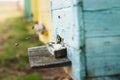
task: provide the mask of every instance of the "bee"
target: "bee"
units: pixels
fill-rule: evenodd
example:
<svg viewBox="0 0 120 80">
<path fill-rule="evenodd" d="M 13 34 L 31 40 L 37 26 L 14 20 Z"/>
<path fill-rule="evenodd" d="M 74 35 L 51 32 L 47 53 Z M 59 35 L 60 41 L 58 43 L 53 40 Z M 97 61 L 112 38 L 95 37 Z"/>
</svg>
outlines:
<svg viewBox="0 0 120 80">
<path fill-rule="evenodd" d="M 19 45 L 19 43 L 16 42 L 15 45 L 17 48 Z"/>
</svg>

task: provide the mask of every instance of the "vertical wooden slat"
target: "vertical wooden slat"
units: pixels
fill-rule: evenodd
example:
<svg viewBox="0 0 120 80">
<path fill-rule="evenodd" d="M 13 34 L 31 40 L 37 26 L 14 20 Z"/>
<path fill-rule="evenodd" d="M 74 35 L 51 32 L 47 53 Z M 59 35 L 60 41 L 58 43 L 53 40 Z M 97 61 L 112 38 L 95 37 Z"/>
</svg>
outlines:
<svg viewBox="0 0 120 80">
<path fill-rule="evenodd" d="M 85 59 L 86 61 L 85 56 L 85 36 L 84 27 L 85 29 L 84 24 L 83 9 L 83 0 L 74 0 L 73 4 L 73 6 L 74 4 L 73 9 L 75 20 L 74 19 L 75 23 L 75 32 L 74 30 L 75 38 L 75 43 L 77 44 L 74 44 L 77 50 L 74 50 L 74 53 L 72 53 L 73 57 L 72 60 L 72 64 L 73 78 L 75 80 L 84 80 L 86 75 L 86 63 Z"/>
<path fill-rule="evenodd" d="M 34 22 L 38 22 L 38 16 L 39 18 L 38 13 L 38 0 L 32 0 L 32 8 L 33 16 L 33 20 Z"/>
<path fill-rule="evenodd" d="M 51 41 L 51 24 L 50 11 L 50 1 L 48 0 L 39 0 L 38 3 L 39 7 L 38 5 L 39 8 L 38 9 L 39 15 L 38 13 L 39 24 L 41 24 L 45 27 L 46 31 L 46 32 L 42 34 L 40 33 L 38 33 L 39 35 L 40 40 L 45 43 L 47 43 Z"/>
<path fill-rule="evenodd" d="M 25 4 L 25 16 L 27 21 L 32 21 L 32 13 L 31 4 L 31 0 L 23 0 L 25 1 L 24 6 Z"/>
</svg>

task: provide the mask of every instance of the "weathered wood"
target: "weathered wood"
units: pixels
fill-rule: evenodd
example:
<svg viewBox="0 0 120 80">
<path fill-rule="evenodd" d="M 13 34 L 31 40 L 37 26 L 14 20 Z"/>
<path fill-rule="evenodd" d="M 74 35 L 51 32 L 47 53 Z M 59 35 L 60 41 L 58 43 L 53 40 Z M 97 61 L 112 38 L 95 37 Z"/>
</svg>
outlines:
<svg viewBox="0 0 120 80">
<path fill-rule="evenodd" d="M 120 77 L 114 75 L 120 74 L 120 62 L 119 64 L 120 58 L 120 21 L 120 0 L 51 0 L 52 2 L 52 9 L 51 9 L 53 28 L 53 38 L 55 42 L 56 40 L 56 35 L 60 35 L 63 38 L 64 42 L 67 46 L 68 53 L 67 53 L 69 58 L 72 62 L 72 76 L 74 80 L 120 80 Z"/>
<path fill-rule="evenodd" d="M 84 34 L 83 17 L 82 6 L 76 6 L 80 3 L 78 2 L 82 2 L 82 0 L 66 0 L 62 1 L 56 0 L 52 0 L 53 4 L 52 3 L 53 8 L 52 6 L 53 9 L 55 5 L 54 4 L 56 1 L 56 7 L 58 4 L 58 7 L 56 9 L 52 10 L 52 15 L 53 27 L 54 31 L 53 29 L 53 37 L 55 42 L 56 36 L 57 34 L 61 36 L 64 40 L 64 41 L 67 46 L 68 52 L 68 56 L 71 61 L 72 59 L 72 71 L 73 75 L 72 76 L 74 80 L 82 80 L 86 74 L 85 73 L 85 56 L 84 51 L 82 48 L 80 51 L 80 46 L 81 48 L 83 47 L 84 49 Z M 68 7 L 64 8 L 62 7 L 65 7 L 65 3 L 67 7 L 71 3 L 75 5 L 70 5 L 73 7 Z M 63 5 L 62 6 L 61 4 L 62 8 L 60 8 L 61 1 Z M 57 17 L 60 16 L 60 18 Z M 60 2 L 57 2 L 58 1 Z M 69 4 L 66 4 L 67 3 Z"/>
<path fill-rule="evenodd" d="M 120 35 L 120 30 L 119 32 L 120 28 L 120 21 L 119 23 L 120 19 L 120 15 L 119 17 L 120 13 L 120 8 L 114 8 L 112 9 L 111 9 L 100 11 L 99 10 L 97 11 L 94 10 L 93 12 L 92 10 L 86 11 L 84 13 L 85 29 L 86 33 L 86 37 L 97 37 L 102 36 L 100 37 L 107 36 L 115 36 Z"/>
<path fill-rule="evenodd" d="M 120 59 L 120 37 L 102 37 L 100 38 L 92 38 L 86 39 L 86 54 L 87 68 L 88 76 L 100 76 L 111 75 L 120 74 L 120 61 L 119 63 Z"/>
<path fill-rule="evenodd" d="M 120 75 L 115 75 L 113 76 L 103 76 L 95 77 L 87 78 L 87 80 L 120 80 Z"/>
<path fill-rule="evenodd" d="M 31 67 L 35 68 L 39 68 L 39 67 L 44 68 L 48 67 L 46 68 L 55 67 L 61 67 L 71 65 L 71 61 L 67 58 L 66 57 L 64 58 L 56 58 L 52 55 L 50 54 L 46 46 L 40 46 L 36 47 L 30 48 L 28 50 L 29 59 Z"/>
<path fill-rule="evenodd" d="M 67 57 L 67 48 L 62 44 L 50 43 L 49 42 L 46 46 L 49 52 L 56 58 L 60 58 Z"/>
<path fill-rule="evenodd" d="M 109 9 L 113 8 L 120 7 L 120 0 L 83 0 L 83 6 L 84 10 L 100 10 Z"/>
<path fill-rule="evenodd" d="M 40 33 L 42 32 L 38 32 L 39 38 L 42 42 L 47 43 L 51 41 L 51 32 L 52 34 L 51 29 L 51 21 L 50 16 L 51 18 L 50 13 L 50 4 L 49 0 L 38 0 L 38 20 L 39 24 L 42 24 L 46 30 L 46 32 L 45 30 L 43 34 Z"/>
</svg>

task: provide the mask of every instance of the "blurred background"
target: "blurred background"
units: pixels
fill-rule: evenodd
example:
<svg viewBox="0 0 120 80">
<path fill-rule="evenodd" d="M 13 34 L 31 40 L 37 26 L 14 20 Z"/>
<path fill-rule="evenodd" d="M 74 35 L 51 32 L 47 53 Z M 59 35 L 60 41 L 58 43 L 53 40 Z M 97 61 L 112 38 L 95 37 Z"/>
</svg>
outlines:
<svg viewBox="0 0 120 80">
<path fill-rule="evenodd" d="M 40 46 L 45 44 L 39 40 L 39 36 L 36 33 L 32 28 L 32 25 L 33 27 L 35 21 L 34 21 L 33 17 L 34 17 L 31 6 L 29 5 L 33 3 L 26 4 L 25 5 L 25 0 L 0 0 L 0 80 L 67 80 L 69 79 L 64 79 L 64 77 L 68 76 L 68 75 L 64 73 L 64 71 L 60 68 L 52 68 L 36 69 L 32 69 L 29 64 L 27 50 L 29 47 Z M 30 1 L 31 0 L 26 0 L 26 1 Z M 35 9 L 37 9 L 36 7 Z M 31 13 L 30 11 L 31 9 Z M 38 15 L 37 13 L 36 15 Z M 47 16 L 46 18 L 48 18 Z"/>
</svg>

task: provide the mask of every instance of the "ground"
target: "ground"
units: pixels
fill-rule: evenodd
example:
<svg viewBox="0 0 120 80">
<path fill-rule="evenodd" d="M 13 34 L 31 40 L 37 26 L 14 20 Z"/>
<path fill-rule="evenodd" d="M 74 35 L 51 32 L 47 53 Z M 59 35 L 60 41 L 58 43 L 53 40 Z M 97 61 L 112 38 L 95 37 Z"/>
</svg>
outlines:
<svg viewBox="0 0 120 80">
<path fill-rule="evenodd" d="M 69 80 L 67 79 L 63 79 L 63 78 L 68 76 L 67 73 L 66 75 L 62 69 L 63 68 L 52 68 L 36 69 L 32 69 L 29 64 L 27 52 L 27 48 L 37 46 L 43 45 L 43 43 L 39 41 L 37 36 L 32 28 L 32 22 L 26 22 L 23 16 L 23 13 L 20 12 L 16 6 L 16 4 L 14 3 L 1 3 L 0 1 L 0 73 L 3 73 L 1 74 L 0 75 L 0 80 Z M 5 6 L 6 5 L 8 6 Z"/>
</svg>

